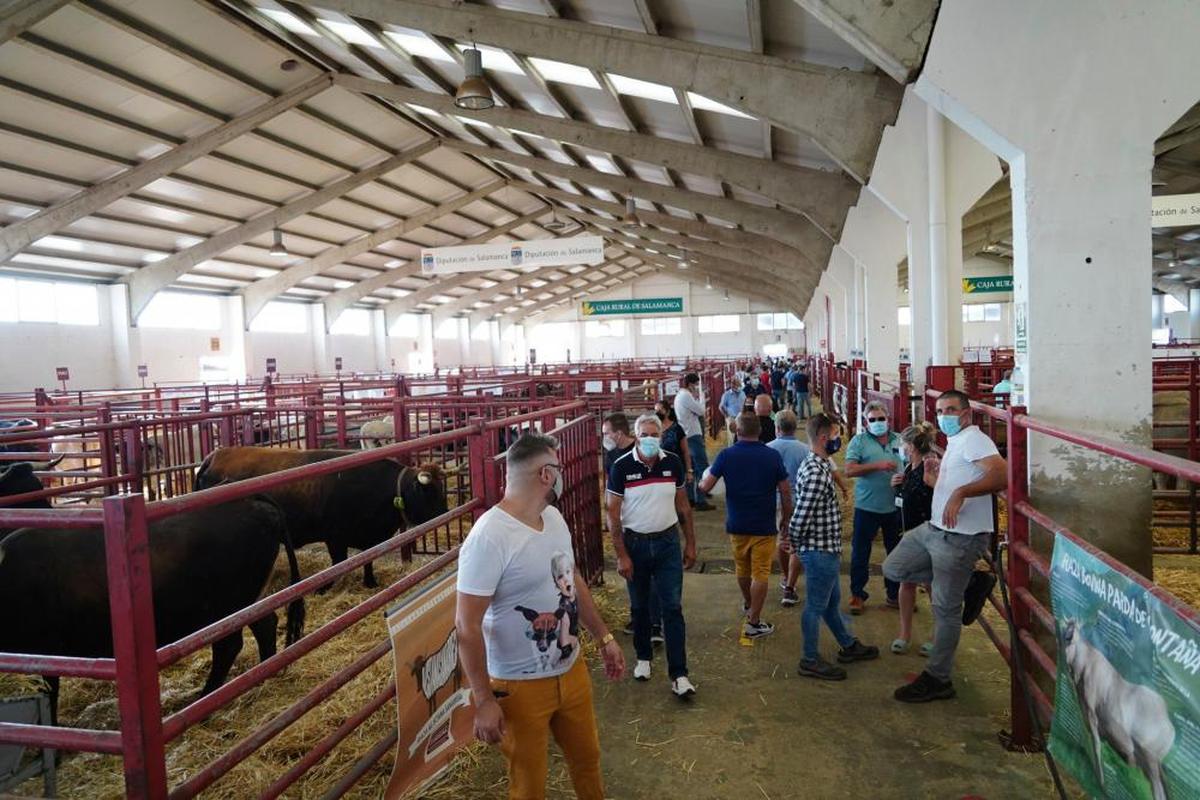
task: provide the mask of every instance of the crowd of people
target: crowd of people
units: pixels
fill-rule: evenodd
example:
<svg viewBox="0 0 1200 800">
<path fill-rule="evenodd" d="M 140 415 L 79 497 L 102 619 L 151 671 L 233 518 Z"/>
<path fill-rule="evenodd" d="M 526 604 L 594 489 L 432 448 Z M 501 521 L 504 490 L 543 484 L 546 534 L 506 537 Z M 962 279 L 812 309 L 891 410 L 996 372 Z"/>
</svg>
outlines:
<svg viewBox="0 0 1200 800">
<path fill-rule="evenodd" d="M 802 644 L 797 674 L 818 680 L 845 680 L 849 664 L 880 658 L 880 649 L 856 638 L 842 609 L 841 556 L 845 534 L 842 507 L 853 492 L 848 612 L 852 617 L 868 610 L 871 550 L 880 532 L 887 554 L 882 567 L 886 605 L 900 612 L 891 654 L 909 654 L 918 589 L 929 594 L 933 635 L 917 651 L 929 660 L 915 680 L 894 689 L 896 700 L 913 703 L 953 698 L 952 666 L 962 627 L 978 617 L 996 578 L 976 564 L 988 554 L 993 531 L 990 496 L 1005 487 L 1006 465 L 993 442 L 972 421 L 967 395 L 946 391 L 936 403 L 937 427 L 925 422 L 896 431 L 887 405 L 871 401 L 862 410 L 862 431 L 847 431 L 841 419 L 811 409 L 808 370 L 803 360 L 768 359 L 739 368 L 729 379 L 718 405 L 729 435 L 710 465 L 704 432 L 705 406 L 697 373 L 684 375 L 678 392 L 632 422 L 618 411 L 602 421 L 607 525 L 619 574 L 626 582 L 636 681 L 651 681 L 656 645 L 662 645 L 671 693 L 686 701 L 698 694 L 688 669 L 682 576 L 698 555 L 692 513 L 713 510 L 712 493 L 724 481 L 725 524 L 742 601 L 741 639 L 751 641 L 774 634 L 775 626 L 764 618 L 773 563 L 780 567 L 780 606 L 803 605 L 799 622 Z M 625 674 L 624 651 L 606 627 L 572 561 L 570 534 L 553 504 L 562 493 L 562 467 L 553 438 L 528 432 L 508 449 L 505 498 L 476 522 L 461 551 L 458 584 L 458 642 L 476 710 L 477 738 L 500 745 L 509 763 L 510 797 L 543 797 L 549 734 L 560 743 L 578 798 L 603 798 L 590 679 L 578 660 L 577 635 L 582 624 L 599 644 L 609 679 Z M 819 639 L 822 623 L 837 644 L 831 661 L 823 657 Z M 934 448 L 938 431 L 947 439 L 940 458 Z M 848 435 L 843 469 L 834 461 Z M 803 422 L 807 443 L 796 437 Z"/>
</svg>

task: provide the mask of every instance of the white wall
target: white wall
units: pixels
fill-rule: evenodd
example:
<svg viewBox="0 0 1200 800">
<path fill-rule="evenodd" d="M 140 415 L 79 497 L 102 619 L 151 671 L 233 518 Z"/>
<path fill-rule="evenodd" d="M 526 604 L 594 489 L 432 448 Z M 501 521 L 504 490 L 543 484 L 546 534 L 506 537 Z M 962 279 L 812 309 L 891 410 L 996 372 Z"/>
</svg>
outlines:
<svg viewBox="0 0 1200 800">
<path fill-rule="evenodd" d="M 779 342 L 801 350 L 805 345 L 804 331 L 757 331 L 756 313 L 784 311 L 783 304 L 773 307 L 732 295 L 726 300 L 723 290 L 706 288 L 673 275 L 655 274 L 593 296 L 588 300 L 641 299 L 661 297 L 682 297 L 683 315 L 641 315 L 596 317 L 602 320 L 625 319 L 625 335 L 619 338 L 607 337 L 588 338 L 583 335 L 586 321 L 578 303 L 529 319 L 529 347 L 536 347 L 535 342 L 546 342 L 538 351 L 539 362 L 565 358 L 566 347 L 571 346 L 572 359 L 621 358 L 644 358 L 660 356 L 717 355 L 759 353 L 764 345 Z M 709 315 L 739 315 L 739 329 L 737 333 L 699 334 L 697 317 Z M 680 316 L 682 321 L 680 334 L 646 335 L 641 333 L 640 319 L 662 316 Z"/>
<path fill-rule="evenodd" d="M 963 305 L 999 303 L 1001 307 L 1001 320 L 991 322 L 977 322 L 963 321 L 962 326 L 962 347 L 1011 347 L 1013 343 L 1012 292 L 963 294 Z M 1012 271 L 1007 265 L 983 258 L 973 257 L 964 261 L 964 276 L 969 277 L 990 277 L 1010 275 Z M 899 325 L 900 347 L 910 347 L 911 339 L 910 325 Z M 908 294 L 900 287 L 897 296 L 897 306 L 908 306 Z"/>
</svg>

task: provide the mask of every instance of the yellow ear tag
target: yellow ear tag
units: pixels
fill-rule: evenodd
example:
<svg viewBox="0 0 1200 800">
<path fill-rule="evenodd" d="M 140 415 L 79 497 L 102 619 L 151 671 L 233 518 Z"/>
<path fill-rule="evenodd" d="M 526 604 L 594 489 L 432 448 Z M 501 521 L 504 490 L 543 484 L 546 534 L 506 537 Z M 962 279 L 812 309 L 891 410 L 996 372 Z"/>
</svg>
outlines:
<svg viewBox="0 0 1200 800">
<path fill-rule="evenodd" d="M 403 498 L 400 496 L 396 496 L 393 500 L 393 504 L 395 508 L 400 510 L 404 510 L 405 506 Z"/>
</svg>

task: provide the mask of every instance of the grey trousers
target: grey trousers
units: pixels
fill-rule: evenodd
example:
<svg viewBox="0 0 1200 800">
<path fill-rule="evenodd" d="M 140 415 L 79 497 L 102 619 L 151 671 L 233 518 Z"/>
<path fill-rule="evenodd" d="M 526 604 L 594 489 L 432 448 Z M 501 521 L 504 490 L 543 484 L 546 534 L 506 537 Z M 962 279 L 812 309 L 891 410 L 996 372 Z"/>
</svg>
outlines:
<svg viewBox="0 0 1200 800">
<path fill-rule="evenodd" d="M 964 592 L 977 560 L 985 555 L 991 534 L 968 535 L 939 531 L 925 523 L 907 532 L 883 562 L 884 577 L 895 582 L 931 583 L 931 599 L 934 621 L 933 647 L 926 670 L 941 681 L 950 679 L 954 654 L 961 635 Z"/>
</svg>

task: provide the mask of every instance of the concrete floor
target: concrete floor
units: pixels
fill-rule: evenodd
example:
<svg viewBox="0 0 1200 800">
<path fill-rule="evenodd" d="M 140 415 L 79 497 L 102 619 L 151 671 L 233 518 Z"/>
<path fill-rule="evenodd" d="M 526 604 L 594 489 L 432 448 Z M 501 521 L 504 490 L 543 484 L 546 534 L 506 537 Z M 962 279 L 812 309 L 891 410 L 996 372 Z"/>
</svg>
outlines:
<svg viewBox="0 0 1200 800">
<path fill-rule="evenodd" d="M 739 644 L 741 594 L 728 567 L 730 556 L 723 528 L 723 497 L 716 497 L 717 511 L 696 515 L 700 562 L 709 561 L 705 571 L 685 574 L 684 607 L 688 628 L 689 668 L 699 694 L 689 703 L 671 696 L 660 650 L 651 682 L 608 683 L 593 664 L 593 675 L 608 797 L 700 800 L 802 798 L 1036 798 L 1053 796 L 1042 756 L 1007 753 L 998 743 L 997 732 L 1007 727 L 1008 684 L 1002 661 L 978 625 L 966 630 L 959 650 L 956 700 L 915 706 L 895 702 L 891 691 L 921 670 L 924 659 L 917 655 L 895 656 L 885 651 L 895 635 L 896 613 L 874 604 L 852 623 L 856 636 L 885 650 L 878 661 L 850 666 L 850 679 L 834 684 L 798 677 L 800 607 L 781 609 L 777 577 L 773 579 L 764 618 L 777 624 L 777 633 L 748 647 Z M 488 750 L 473 768 L 472 787 L 462 797 L 503 797 L 503 760 Z M 611 623 L 622 622 L 626 600 L 623 586 L 610 568 L 607 586 L 599 589 Z M 548 783 L 548 798 L 573 797 L 560 756 L 554 752 Z M 915 626 L 918 644 L 931 622 L 926 598 L 922 594 Z M 632 669 L 633 651 L 629 637 L 618 634 Z M 823 628 L 822 652 L 831 658 L 834 645 Z M 881 578 L 871 578 L 875 597 L 883 598 Z"/>
</svg>

